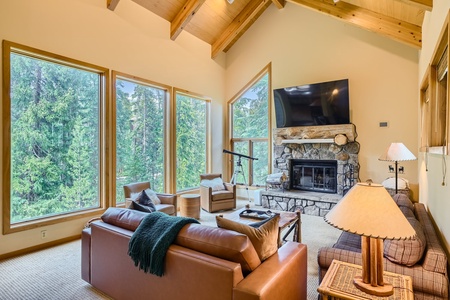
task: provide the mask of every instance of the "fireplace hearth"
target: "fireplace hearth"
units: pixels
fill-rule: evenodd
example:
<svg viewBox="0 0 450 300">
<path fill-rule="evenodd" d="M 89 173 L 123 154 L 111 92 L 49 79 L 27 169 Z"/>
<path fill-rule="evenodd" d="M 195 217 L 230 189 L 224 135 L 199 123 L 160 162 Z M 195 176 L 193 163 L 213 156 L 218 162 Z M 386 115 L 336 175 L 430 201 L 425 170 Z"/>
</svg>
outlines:
<svg viewBox="0 0 450 300">
<path fill-rule="evenodd" d="M 290 189 L 329 193 L 337 193 L 337 160 L 319 160 L 297 159 L 290 159 L 290 170 L 289 185 Z"/>
</svg>

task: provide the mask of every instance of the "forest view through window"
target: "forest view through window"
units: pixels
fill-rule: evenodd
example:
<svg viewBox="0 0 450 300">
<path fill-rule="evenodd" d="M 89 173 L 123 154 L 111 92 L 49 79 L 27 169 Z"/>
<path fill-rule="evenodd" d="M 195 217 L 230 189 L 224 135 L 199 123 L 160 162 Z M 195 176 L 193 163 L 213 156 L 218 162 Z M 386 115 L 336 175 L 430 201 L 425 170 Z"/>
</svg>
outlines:
<svg viewBox="0 0 450 300">
<path fill-rule="evenodd" d="M 180 191 L 198 187 L 200 182 L 199 175 L 205 173 L 207 169 L 208 159 L 207 151 L 208 117 L 209 101 L 177 92 L 176 95 L 176 183 L 177 191 Z"/>
<path fill-rule="evenodd" d="M 96 207 L 99 206 L 99 113 L 102 81 L 99 73 L 40 59 L 20 53 L 10 52 L 10 126 L 11 130 L 10 143 L 10 185 L 10 224 Z"/>
<path fill-rule="evenodd" d="M 268 155 L 269 101 L 269 81 L 268 83 L 269 74 L 266 73 L 252 85 L 238 98 L 231 104 L 232 114 L 232 147 L 234 152 L 256 158 L 257 160 L 241 159 L 242 169 L 237 165 L 237 158 L 233 157 L 234 162 L 233 169 L 233 173 L 235 177 L 235 182 L 240 184 L 260 186 L 265 185 L 265 181 L 268 173 Z"/>
<path fill-rule="evenodd" d="M 164 120 L 167 91 L 164 89 L 148 85 L 144 83 L 138 83 L 130 81 L 125 78 L 118 78 L 116 81 L 116 202 L 120 203 L 125 201 L 124 196 L 123 185 L 132 183 L 145 181 L 150 182 L 151 188 L 158 192 L 164 192 Z"/>
</svg>

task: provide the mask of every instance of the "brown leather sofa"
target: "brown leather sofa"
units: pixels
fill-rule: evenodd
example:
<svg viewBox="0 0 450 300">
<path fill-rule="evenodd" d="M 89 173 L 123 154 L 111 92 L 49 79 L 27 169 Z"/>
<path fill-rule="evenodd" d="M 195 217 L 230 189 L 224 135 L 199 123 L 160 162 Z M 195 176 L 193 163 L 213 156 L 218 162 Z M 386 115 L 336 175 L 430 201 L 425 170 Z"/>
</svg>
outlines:
<svg viewBox="0 0 450 300">
<path fill-rule="evenodd" d="M 134 210 L 115 208 L 109 208 L 100 221 L 96 221 L 82 231 L 82 278 L 96 288 L 117 300 L 128 299 L 215 300 L 274 299 L 293 300 L 306 299 L 307 277 L 307 250 L 306 245 L 287 241 L 273 256 L 261 262 L 248 237 L 234 231 L 197 224 L 187 224 L 180 232 L 175 241 L 169 248 L 165 258 L 164 275 L 160 277 L 139 270 L 127 253 L 130 238 L 145 214 Z"/>
</svg>

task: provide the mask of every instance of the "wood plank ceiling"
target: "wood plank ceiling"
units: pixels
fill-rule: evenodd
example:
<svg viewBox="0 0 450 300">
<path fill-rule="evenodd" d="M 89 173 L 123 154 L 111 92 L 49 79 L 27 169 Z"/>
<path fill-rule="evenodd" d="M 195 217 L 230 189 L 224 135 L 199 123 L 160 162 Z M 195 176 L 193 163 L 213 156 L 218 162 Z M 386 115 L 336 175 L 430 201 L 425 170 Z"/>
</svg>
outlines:
<svg viewBox="0 0 450 300">
<path fill-rule="evenodd" d="M 170 38 L 174 41 L 183 30 L 211 45 L 211 58 L 215 57 L 222 51 L 227 52 L 233 45 L 271 4 L 275 5 L 279 10 L 284 8 L 286 0 L 152 0 L 132 0 L 146 9 L 170 22 Z M 432 11 L 433 0 L 293 0 L 288 1 L 337 18 L 341 20 L 420 49 L 422 42 L 422 25 L 425 11 Z M 107 0 L 107 7 L 111 10 L 115 9 L 120 0 Z"/>
</svg>

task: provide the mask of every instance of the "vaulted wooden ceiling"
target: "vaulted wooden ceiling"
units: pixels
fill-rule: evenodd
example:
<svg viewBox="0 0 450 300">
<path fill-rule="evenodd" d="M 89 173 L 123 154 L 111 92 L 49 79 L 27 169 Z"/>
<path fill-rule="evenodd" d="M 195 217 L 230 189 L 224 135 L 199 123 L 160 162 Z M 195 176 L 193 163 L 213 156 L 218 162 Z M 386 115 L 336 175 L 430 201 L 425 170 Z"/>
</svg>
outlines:
<svg viewBox="0 0 450 300">
<path fill-rule="evenodd" d="M 170 38 L 174 41 L 183 30 L 211 45 L 211 58 L 215 57 L 222 51 L 227 52 L 242 35 L 270 5 L 274 5 L 279 9 L 284 9 L 287 0 L 159 0 L 131 0 L 170 22 Z M 288 1 L 332 16 L 349 23 L 420 49 L 422 42 L 422 25 L 425 11 L 432 11 L 433 0 L 343 0 L 339 1 L 333 0 L 288 0 Z M 116 7 L 120 0 L 107 0 L 107 7 L 113 11 Z"/>
</svg>

